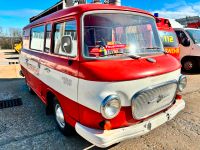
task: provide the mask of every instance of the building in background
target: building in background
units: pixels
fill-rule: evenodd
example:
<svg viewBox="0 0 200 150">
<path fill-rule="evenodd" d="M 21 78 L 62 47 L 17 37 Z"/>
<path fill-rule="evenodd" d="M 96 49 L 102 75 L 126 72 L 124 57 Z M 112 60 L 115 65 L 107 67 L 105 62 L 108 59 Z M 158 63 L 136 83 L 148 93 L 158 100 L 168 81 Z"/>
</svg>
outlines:
<svg viewBox="0 0 200 150">
<path fill-rule="evenodd" d="M 184 26 L 184 27 L 195 28 L 200 28 L 200 17 L 198 16 L 194 16 L 192 17 L 188 17 L 177 19 L 175 20 L 178 22 Z"/>
</svg>

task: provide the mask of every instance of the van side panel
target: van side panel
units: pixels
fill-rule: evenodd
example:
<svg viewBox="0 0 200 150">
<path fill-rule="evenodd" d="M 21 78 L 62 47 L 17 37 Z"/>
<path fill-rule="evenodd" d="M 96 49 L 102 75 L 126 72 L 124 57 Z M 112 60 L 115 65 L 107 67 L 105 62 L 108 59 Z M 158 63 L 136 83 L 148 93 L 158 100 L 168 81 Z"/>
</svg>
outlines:
<svg viewBox="0 0 200 150">
<path fill-rule="evenodd" d="M 61 105 L 65 114 L 69 114 L 68 115 L 76 120 L 78 120 L 78 92 L 78 78 L 77 78 L 79 66 L 79 62 L 76 60 L 69 60 L 73 62 L 70 66 L 68 63 L 68 58 L 56 55 L 50 54 L 43 54 L 43 56 L 41 60 L 41 79 L 44 83 L 42 89 L 46 91 L 42 91 L 44 92 L 45 96 L 48 91 L 47 87 L 48 88 L 52 90 L 57 97 L 57 98 Z"/>
<path fill-rule="evenodd" d="M 50 91 L 55 95 L 62 107 L 64 112 L 64 115 L 66 115 L 65 119 L 70 121 L 73 126 L 73 124 L 75 125 L 73 120 L 77 120 L 79 119 L 78 110 L 78 105 L 77 101 L 78 101 L 77 95 L 78 85 L 78 78 L 77 78 L 79 66 L 79 63 L 76 59 L 72 60 L 72 64 L 70 66 L 68 63 L 68 58 L 61 56 L 51 54 L 47 54 L 39 52 L 28 50 L 23 49 L 21 55 L 20 60 L 22 68 L 22 69 L 25 74 L 26 79 L 31 87 L 42 100 L 45 103 L 47 103 L 47 93 Z"/>
</svg>

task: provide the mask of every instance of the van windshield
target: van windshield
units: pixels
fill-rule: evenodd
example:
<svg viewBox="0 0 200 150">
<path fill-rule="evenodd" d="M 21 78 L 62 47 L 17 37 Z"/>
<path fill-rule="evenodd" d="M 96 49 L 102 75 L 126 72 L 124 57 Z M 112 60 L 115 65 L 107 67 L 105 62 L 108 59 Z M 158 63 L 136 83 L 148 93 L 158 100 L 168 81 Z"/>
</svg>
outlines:
<svg viewBox="0 0 200 150">
<path fill-rule="evenodd" d="M 196 30 L 192 29 L 193 30 L 187 29 L 186 31 L 190 36 L 194 42 L 196 44 L 200 44 L 200 30 Z"/>
<path fill-rule="evenodd" d="M 179 45 L 176 34 L 174 33 L 176 32 L 163 31 L 159 31 L 159 34 L 163 43 L 163 46 L 166 47 L 178 47 Z"/>
<path fill-rule="evenodd" d="M 86 57 L 101 58 L 105 58 L 134 55 L 135 56 L 143 56 L 152 55 L 160 53 L 164 51 L 157 31 L 155 21 L 153 18 L 144 16 L 130 14 L 116 13 L 95 13 L 93 14 L 89 14 L 84 17 L 84 38 L 83 42 L 84 56 Z"/>
</svg>

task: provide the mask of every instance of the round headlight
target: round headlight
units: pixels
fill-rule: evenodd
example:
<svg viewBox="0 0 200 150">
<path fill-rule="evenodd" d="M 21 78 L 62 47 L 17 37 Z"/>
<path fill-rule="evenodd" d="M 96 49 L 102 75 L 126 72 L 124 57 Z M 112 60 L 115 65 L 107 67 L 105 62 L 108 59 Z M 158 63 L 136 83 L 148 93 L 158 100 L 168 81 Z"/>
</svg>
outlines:
<svg viewBox="0 0 200 150">
<path fill-rule="evenodd" d="M 179 79 L 178 86 L 178 91 L 181 92 L 184 90 L 187 84 L 187 79 L 185 75 L 181 75 Z"/>
<path fill-rule="evenodd" d="M 121 107 L 121 103 L 119 97 L 116 95 L 111 95 L 107 97 L 106 97 L 104 101 L 102 102 L 101 107 L 101 113 L 103 117 L 107 119 L 111 119 L 117 116 L 120 111 Z"/>
</svg>

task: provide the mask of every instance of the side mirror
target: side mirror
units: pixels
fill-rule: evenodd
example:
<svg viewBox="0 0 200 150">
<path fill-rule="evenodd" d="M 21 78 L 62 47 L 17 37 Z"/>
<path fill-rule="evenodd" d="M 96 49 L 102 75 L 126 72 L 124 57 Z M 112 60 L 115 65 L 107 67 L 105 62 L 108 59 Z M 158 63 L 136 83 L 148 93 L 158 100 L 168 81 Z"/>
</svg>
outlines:
<svg viewBox="0 0 200 150">
<path fill-rule="evenodd" d="M 190 40 L 187 38 L 182 38 L 181 40 L 181 44 L 186 47 L 190 46 Z"/>
<path fill-rule="evenodd" d="M 63 36 L 61 40 L 61 48 L 64 53 L 71 54 L 72 50 L 72 40 L 71 36 L 65 35 L 67 36 Z"/>
</svg>

